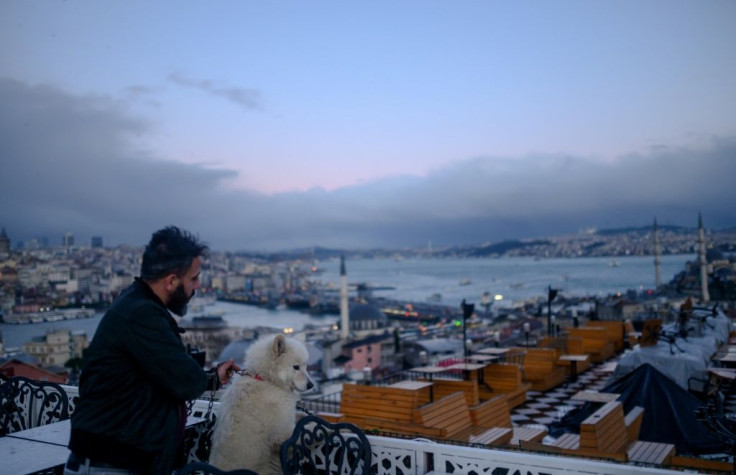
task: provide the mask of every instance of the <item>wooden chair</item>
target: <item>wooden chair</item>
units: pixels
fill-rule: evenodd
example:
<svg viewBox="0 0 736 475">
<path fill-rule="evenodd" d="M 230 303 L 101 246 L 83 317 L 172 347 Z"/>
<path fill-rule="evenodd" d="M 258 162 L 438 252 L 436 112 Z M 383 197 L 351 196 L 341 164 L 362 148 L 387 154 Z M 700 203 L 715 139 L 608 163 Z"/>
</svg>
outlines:
<svg viewBox="0 0 736 475">
<path fill-rule="evenodd" d="M 526 353 L 525 360 L 525 380 L 530 383 L 533 390 L 540 391 L 546 391 L 563 383 L 566 378 L 566 373 L 563 367 L 558 366 L 558 354 L 556 349 L 552 348 L 529 348 Z"/>
<path fill-rule="evenodd" d="M 70 417 L 68 395 L 59 384 L 32 380 L 24 377 L 12 377 L 0 385 L 0 436 L 67 419 Z"/>
<path fill-rule="evenodd" d="M 518 365 L 520 367 L 522 378 L 525 378 L 525 372 L 524 366 L 526 351 L 520 348 L 510 348 L 505 354 L 505 362 Z"/>
<path fill-rule="evenodd" d="M 479 386 L 479 397 L 483 400 L 491 399 L 501 394 L 505 394 L 510 408 L 513 408 L 522 404 L 526 401 L 527 395 L 527 391 L 531 388 L 531 384 L 523 381 L 520 366 L 516 364 L 508 363 L 488 364 L 483 370 L 484 380 L 484 384 Z"/>
<path fill-rule="evenodd" d="M 313 415 L 307 415 L 299 420 L 290 438 L 282 444 L 280 451 L 281 466 L 284 474 L 300 474 L 309 473 L 332 474 L 346 474 L 351 475 L 371 472 L 372 451 L 369 440 L 357 426 L 347 423 L 331 423 Z"/>
<path fill-rule="evenodd" d="M 616 353 L 623 351 L 625 344 L 628 339 L 628 335 L 625 339 L 626 330 L 625 329 L 625 323 L 622 321 L 613 321 L 598 320 L 587 322 L 586 327 L 594 327 L 605 328 L 607 331 L 608 342 L 612 344 Z"/>
<path fill-rule="evenodd" d="M 473 426 L 486 429 L 495 428 L 502 428 L 511 429 L 511 437 L 507 443 L 509 445 L 518 447 L 520 440 L 539 442 L 547 435 L 548 430 L 529 427 L 514 427 L 512 422 L 508 403 L 506 395 L 503 394 L 470 408 L 470 413 Z"/>
<path fill-rule="evenodd" d="M 456 392 L 461 392 L 465 395 L 467 404 L 469 407 L 479 403 L 479 386 L 477 380 L 461 380 L 439 379 L 435 378 L 433 381 L 433 396 L 435 400 L 440 399 Z M 429 380 L 420 379 L 419 381 L 427 381 Z"/>
<path fill-rule="evenodd" d="M 521 447 L 526 449 L 545 452 L 571 455 L 581 457 L 603 458 L 625 462 L 629 461 L 664 466 L 669 465 L 671 459 L 675 452 L 675 446 L 671 444 L 637 440 L 643 416 L 643 409 L 637 406 L 624 416 L 622 403 L 618 401 L 612 401 L 605 404 L 582 422 L 580 428 L 580 434 L 566 434 L 562 436 L 552 445 L 524 441 L 520 442 Z"/>
<path fill-rule="evenodd" d="M 615 353 L 615 348 L 613 344 L 609 342 L 608 333 L 608 329 L 601 327 L 587 327 L 568 328 L 569 336 L 573 338 L 581 338 L 583 346 L 582 352 L 591 356 L 591 362 L 596 363 L 602 362 L 611 358 Z"/>
<path fill-rule="evenodd" d="M 475 425 L 471 412 L 466 403 L 465 398 L 462 392 L 456 392 L 430 404 L 424 406 L 417 411 L 417 421 L 424 426 L 440 430 L 442 439 L 474 443 L 492 446 L 508 445 L 513 437 L 513 430 L 509 427 L 481 426 Z"/>
</svg>

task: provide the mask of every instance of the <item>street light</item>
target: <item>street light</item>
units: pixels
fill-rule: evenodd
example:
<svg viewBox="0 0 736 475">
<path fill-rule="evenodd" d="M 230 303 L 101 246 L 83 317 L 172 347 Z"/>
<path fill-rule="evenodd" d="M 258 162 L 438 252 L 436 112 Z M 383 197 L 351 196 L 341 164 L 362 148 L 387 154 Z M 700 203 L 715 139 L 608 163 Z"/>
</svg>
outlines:
<svg viewBox="0 0 736 475">
<path fill-rule="evenodd" d="M 551 286 L 548 286 L 548 335 L 552 335 L 551 309 L 551 301 L 557 296 L 558 290 L 556 289 L 551 288 Z"/>
<path fill-rule="evenodd" d="M 467 304 L 464 298 L 461 304 L 461 308 L 463 313 L 463 353 L 464 357 L 468 356 L 467 342 L 466 335 L 466 320 L 472 316 L 474 311 L 474 304 Z"/>
</svg>

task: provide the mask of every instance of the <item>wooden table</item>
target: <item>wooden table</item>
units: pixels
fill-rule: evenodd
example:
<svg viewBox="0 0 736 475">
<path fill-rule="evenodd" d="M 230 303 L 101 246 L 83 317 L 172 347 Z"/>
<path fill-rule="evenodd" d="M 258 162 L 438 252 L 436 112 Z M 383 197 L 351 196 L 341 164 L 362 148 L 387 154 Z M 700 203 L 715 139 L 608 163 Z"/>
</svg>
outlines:
<svg viewBox="0 0 736 475">
<path fill-rule="evenodd" d="M 613 373 L 615 370 L 618 364 L 617 362 L 608 362 L 595 369 L 597 372 L 608 373 Z"/>
<path fill-rule="evenodd" d="M 499 359 L 499 355 L 494 355 L 474 354 L 476 355 L 471 355 L 467 357 L 466 356 L 466 360 L 473 361 L 481 363 L 487 363 L 491 361 L 494 361 Z"/>
<path fill-rule="evenodd" d="M 509 348 L 498 348 L 488 347 L 490 348 L 485 348 L 475 351 L 477 353 L 493 355 L 503 355 L 509 351 Z"/>
<path fill-rule="evenodd" d="M 736 379 L 736 370 L 727 368 L 711 368 L 713 367 L 707 369 L 708 372 L 718 377 L 718 378 L 732 380 Z"/>
<path fill-rule="evenodd" d="M 621 395 L 614 393 L 604 393 L 596 391 L 584 390 L 580 391 L 571 397 L 572 400 L 600 403 L 607 403 L 615 400 Z"/>
<path fill-rule="evenodd" d="M 431 403 L 433 400 L 433 382 L 416 381 L 408 380 L 404 380 L 389 385 L 386 387 L 404 389 L 414 391 L 420 391 L 428 387 L 429 395 L 429 399 Z"/>
<path fill-rule="evenodd" d="M 433 379 L 434 374 L 435 374 L 447 371 L 447 367 L 433 366 L 424 366 L 422 367 L 416 367 L 409 370 L 409 371 L 421 373 L 426 377 L 428 377 L 430 383 Z"/>
<path fill-rule="evenodd" d="M 494 356 L 498 356 L 498 362 L 504 362 L 506 353 L 509 351 L 509 348 L 500 348 L 488 347 L 475 351 L 474 353 Z"/>
<path fill-rule="evenodd" d="M 728 352 L 727 353 L 714 357 L 714 360 L 719 362 L 725 366 L 729 367 L 736 366 L 736 353 Z"/>
<path fill-rule="evenodd" d="M 569 361 L 571 365 L 571 371 L 570 380 L 574 383 L 577 379 L 577 362 L 584 362 L 589 359 L 589 355 L 563 355 L 559 357 L 559 360 L 565 361 Z"/>
<path fill-rule="evenodd" d="M 472 363 L 458 363 L 453 365 L 446 367 L 446 370 L 462 370 L 466 376 L 465 380 L 470 380 L 469 374 L 473 371 L 478 371 L 478 382 L 481 383 L 483 382 L 483 374 L 482 369 L 486 367 L 486 364 Z"/>
</svg>

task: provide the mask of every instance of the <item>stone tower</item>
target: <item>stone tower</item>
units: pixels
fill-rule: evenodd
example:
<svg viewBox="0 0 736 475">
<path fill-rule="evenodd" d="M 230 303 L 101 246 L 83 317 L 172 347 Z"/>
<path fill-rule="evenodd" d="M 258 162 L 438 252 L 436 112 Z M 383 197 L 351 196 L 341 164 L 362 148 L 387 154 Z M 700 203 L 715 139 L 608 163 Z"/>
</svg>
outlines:
<svg viewBox="0 0 736 475">
<path fill-rule="evenodd" d="M 9 256 L 10 252 L 10 241 L 4 228 L 3 227 L 0 233 L 0 256 Z"/>
<path fill-rule="evenodd" d="M 701 289 L 701 298 L 703 303 L 709 302 L 710 298 L 708 288 L 708 278 L 706 252 L 705 239 L 702 218 L 702 216 L 699 212 L 698 219 L 698 248 L 700 269 Z"/>
<path fill-rule="evenodd" d="M 349 333 L 349 314 L 348 293 L 345 263 L 344 255 L 341 256 L 340 275 L 340 305 L 341 327 L 341 331 L 340 335 L 342 340 L 347 340 Z"/>
<path fill-rule="evenodd" d="M 656 218 L 654 220 L 653 234 L 654 246 L 654 253 L 655 275 L 656 289 L 660 289 L 662 285 L 661 274 L 661 252 L 658 226 Z"/>
</svg>

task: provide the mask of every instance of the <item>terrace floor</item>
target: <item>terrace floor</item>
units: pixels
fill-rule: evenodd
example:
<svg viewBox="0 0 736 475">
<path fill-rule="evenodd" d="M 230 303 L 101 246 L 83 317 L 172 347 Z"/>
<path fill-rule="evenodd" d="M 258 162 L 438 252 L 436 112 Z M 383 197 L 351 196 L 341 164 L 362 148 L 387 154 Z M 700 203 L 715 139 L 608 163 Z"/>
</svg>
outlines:
<svg viewBox="0 0 736 475">
<path fill-rule="evenodd" d="M 529 390 L 527 394 L 527 401 L 513 409 L 511 413 L 512 422 L 519 425 L 545 426 L 548 430 L 550 424 L 558 421 L 576 406 L 583 405 L 583 401 L 570 400 L 572 396 L 582 390 L 599 390 L 606 386 L 609 377 L 611 373 L 603 370 L 605 364 L 598 364 L 579 376 L 577 382 L 560 385 L 545 392 L 541 392 Z"/>
<path fill-rule="evenodd" d="M 599 391 L 609 384 L 611 375 L 611 365 L 616 363 L 623 355 L 618 355 L 606 362 L 597 364 L 579 376 L 576 382 L 561 385 L 544 392 L 532 391 L 527 391 L 527 401 L 511 410 L 511 420 L 516 425 L 550 428 L 551 424 L 558 422 L 569 412 L 578 406 L 584 405 L 585 401 L 577 401 L 570 398 L 575 394 L 582 390 Z M 727 417 L 736 420 L 736 380 L 722 382 L 719 390 L 723 397 L 723 411 Z M 704 458 L 720 460 L 730 459 L 731 455 L 726 453 L 701 456 Z M 544 443 L 551 443 L 556 439 L 549 435 L 544 438 Z"/>
</svg>

